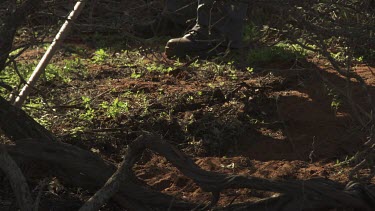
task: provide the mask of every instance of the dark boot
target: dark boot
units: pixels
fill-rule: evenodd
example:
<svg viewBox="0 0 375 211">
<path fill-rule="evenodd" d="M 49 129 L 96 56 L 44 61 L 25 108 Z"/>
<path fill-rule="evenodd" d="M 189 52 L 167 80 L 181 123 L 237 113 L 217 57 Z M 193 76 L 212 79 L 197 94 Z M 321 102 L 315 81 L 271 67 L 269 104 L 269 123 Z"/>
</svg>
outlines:
<svg viewBox="0 0 375 211">
<path fill-rule="evenodd" d="M 226 42 L 225 38 L 217 33 L 214 35 L 208 35 L 208 30 L 201 28 L 195 27 L 182 37 L 169 40 L 166 45 L 165 49 L 165 53 L 168 58 L 183 58 L 186 56 L 193 56 L 208 57 L 213 55 L 217 55 L 219 53 L 224 51 Z"/>
<path fill-rule="evenodd" d="M 245 17 L 247 8 L 247 4 L 239 3 L 234 1 L 198 0 L 197 15 L 196 24 L 190 32 L 180 38 L 171 39 L 167 44 L 165 48 L 165 52 L 168 58 L 179 57 L 185 57 L 185 55 L 190 55 L 207 56 L 214 55 L 228 48 L 241 48 L 244 19 Z"/>
</svg>

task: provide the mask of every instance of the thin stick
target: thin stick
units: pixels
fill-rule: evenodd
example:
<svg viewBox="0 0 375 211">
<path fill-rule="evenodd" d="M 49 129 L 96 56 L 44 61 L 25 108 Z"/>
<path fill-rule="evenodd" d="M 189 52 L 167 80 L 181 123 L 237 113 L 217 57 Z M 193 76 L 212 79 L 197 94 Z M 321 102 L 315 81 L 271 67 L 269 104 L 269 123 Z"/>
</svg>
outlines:
<svg viewBox="0 0 375 211">
<path fill-rule="evenodd" d="M 30 92 L 32 88 L 36 83 L 40 76 L 44 71 L 49 62 L 69 32 L 73 21 L 77 18 L 85 4 L 85 0 L 80 0 L 75 4 L 74 8 L 69 15 L 67 19 L 58 32 L 55 37 L 53 41 L 40 61 L 29 79 L 19 94 L 14 103 L 14 106 L 21 107 L 23 103 L 26 99 Z"/>
</svg>

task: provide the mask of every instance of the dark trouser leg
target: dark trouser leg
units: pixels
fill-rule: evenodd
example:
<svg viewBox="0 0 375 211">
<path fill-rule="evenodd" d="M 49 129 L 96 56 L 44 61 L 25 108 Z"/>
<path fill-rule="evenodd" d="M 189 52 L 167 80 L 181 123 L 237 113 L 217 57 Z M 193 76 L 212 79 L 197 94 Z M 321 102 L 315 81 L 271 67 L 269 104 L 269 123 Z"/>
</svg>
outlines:
<svg viewBox="0 0 375 211">
<path fill-rule="evenodd" d="M 198 0 L 197 16 L 196 25 L 193 29 L 207 29 L 209 34 L 218 34 L 224 36 L 229 42 L 231 47 L 238 48 L 241 46 L 242 37 L 244 24 L 244 20 L 246 15 L 248 5 L 244 3 L 239 3 L 232 0 Z"/>
<path fill-rule="evenodd" d="M 197 1 L 195 0 L 166 0 L 165 6 L 162 15 L 172 21 L 176 24 L 183 26 L 186 28 L 190 26 L 191 27 L 195 24 L 196 16 Z"/>
<path fill-rule="evenodd" d="M 196 9 L 198 4 L 197 0 L 165 0 L 165 4 L 162 13 L 157 16 L 153 21 L 142 23 L 135 24 L 134 27 L 135 34 L 141 37 L 145 38 L 149 38 L 155 36 L 165 35 L 174 36 L 181 36 L 185 32 L 190 29 L 195 25 L 196 21 Z"/>
</svg>

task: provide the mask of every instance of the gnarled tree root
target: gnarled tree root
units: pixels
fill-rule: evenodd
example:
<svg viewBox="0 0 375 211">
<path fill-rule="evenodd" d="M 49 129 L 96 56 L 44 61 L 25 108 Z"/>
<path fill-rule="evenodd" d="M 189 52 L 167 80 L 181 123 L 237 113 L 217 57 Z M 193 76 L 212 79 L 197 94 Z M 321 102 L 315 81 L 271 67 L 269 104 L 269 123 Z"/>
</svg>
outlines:
<svg viewBox="0 0 375 211">
<path fill-rule="evenodd" d="M 133 202 L 145 209 L 150 208 L 157 208 L 166 209 L 172 204 L 173 210 L 190 210 L 196 208 L 203 208 L 196 204 L 182 201 L 155 191 L 138 183 L 132 171 L 133 166 L 142 154 L 145 149 L 150 149 L 163 156 L 185 175 L 190 178 L 205 191 L 213 193 L 213 200 L 208 208 L 214 208 L 222 191 L 231 188 L 248 188 L 282 193 L 279 197 L 270 198 L 254 203 L 234 204 L 224 208 L 215 208 L 219 210 L 246 210 L 266 205 L 269 210 L 294 210 L 304 208 L 329 208 L 342 207 L 359 208 L 365 210 L 372 210 L 375 206 L 375 187 L 371 185 L 366 187 L 358 184 L 346 187 L 342 185 L 326 179 L 314 179 L 303 181 L 294 180 L 282 181 L 276 181 L 251 177 L 246 177 L 234 175 L 229 175 L 202 170 L 188 157 L 166 142 L 154 135 L 144 135 L 135 140 L 129 147 L 128 152 L 119 170 L 93 198 L 89 201 L 87 206 L 91 208 L 99 208 L 107 200 L 115 194 L 114 200 L 119 201 L 124 197 L 132 203 Z M 103 185 L 108 178 L 115 172 L 115 167 L 111 164 L 102 160 L 92 153 L 71 145 L 57 142 L 43 142 L 32 140 L 19 142 L 14 146 L 5 146 L 10 154 L 18 160 L 31 159 L 37 162 L 47 163 L 56 170 L 57 176 L 67 184 L 83 187 L 92 190 L 96 190 Z"/>
<path fill-rule="evenodd" d="M 150 135 L 146 135 L 140 137 L 129 146 L 127 154 L 121 166 L 113 177 L 107 182 L 105 186 L 94 195 L 87 204 L 93 204 L 92 201 L 101 201 L 104 203 L 105 198 L 109 198 L 110 194 L 114 194 L 119 187 L 120 182 L 132 177 L 132 167 L 145 149 L 150 149 L 163 156 L 185 175 L 193 180 L 205 191 L 213 192 L 213 200 L 209 207 L 214 207 L 215 203 L 219 200 L 220 192 L 229 188 L 249 188 L 283 193 L 280 197 L 266 199 L 259 202 L 228 206 L 223 210 L 233 210 L 234 208 L 242 210 L 247 210 L 250 208 L 260 207 L 261 210 L 265 208 L 260 206 L 265 204 L 267 208 L 273 210 L 294 210 L 308 208 L 323 208 L 346 207 L 358 208 L 371 210 L 375 205 L 375 186 L 368 189 L 359 185 L 352 185 L 345 188 L 341 185 L 329 180 L 321 179 L 314 179 L 303 181 L 274 181 L 252 177 L 246 177 L 234 175 L 228 175 L 206 171 L 198 167 L 192 160 L 169 144 L 156 136 Z M 364 198 L 362 194 L 367 191 Z M 100 206 L 95 208 L 100 209 Z"/>
<path fill-rule="evenodd" d="M 33 201 L 30 192 L 29 187 L 24 176 L 16 163 L 9 155 L 6 151 L 3 146 L 0 146 L 0 169 L 6 174 L 9 179 L 21 211 L 29 211 L 33 210 Z"/>
<path fill-rule="evenodd" d="M 294 180 L 283 180 L 279 181 L 233 175 L 229 175 L 202 170 L 187 156 L 157 136 L 148 134 L 139 137 L 129 146 L 128 151 L 122 164 L 114 175 L 117 168 L 112 163 L 102 160 L 99 156 L 75 146 L 57 141 L 51 133 L 36 122 L 21 110 L 13 107 L 0 96 L 0 129 L 10 138 L 15 141 L 17 145 L 3 145 L 12 157 L 18 162 L 27 161 L 32 161 L 36 164 L 47 165 L 49 170 L 62 181 L 69 185 L 81 187 L 95 192 L 104 185 L 104 186 L 82 209 L 88 208 L 97 209 L 110 198 L 129 210 L 148 210 L 152 209 L 173 210 L 211 209 L 216 210 L 264 210 L 265 206 L 269 210 L 300 210 L 306 208 L 328 208 L 343 207 L 358 208 L 362 210 L 375 210 L 375 185 L 348 184 L 346 187 L 336 182 L 325 179 L 314 179 L 302 181 Z M 145 149 L 149 149 L 164 157 L 177 168 L 187 177 L 191 179 L 205 191 L 211 192 L 213 197 L 211 203 L 205 206 L 199 205 L 193 202 L 187 202 L 153 190 L 142 183 L 135 177 L 132 168 L 142 154 Z M 230 189 L 247 188 L 281 193 L 278 197 L 269 198 L 253 203 L 233 204 L 223 208 L 215 207 L 222 190 Z"/>
<path fill-rule="evenodd" d="M 71 145 L 59 142 L 46 142 L 38 140 L 30 140 L 17 141 L 16 145 L 5 146 L 10 155 L 17 161 L 21 163 L 25 161 L 33 161 L 34 165 L 43 164 L 42 168 L 47 165 L 49 169 L 48 170 L 66 184 L 72 186 L 81 187 L 93 191 L 97 190 L 104 185 L 108 178 L 115 172 L 116 168 L 113 164 L 105 161 L 99 157 L 92 153 Z M 144 211 L 148 206 L 163 209 L 167 209 L 171 201 L 174 201 L 174 208 L 181 210 L 187 210 L 192 209 L 198 205 L 192 203 L 175 200 L 174 197 L 160 193 L 142 185 L 135 180 L 130 179 L 121 184 L 120 190 L 113 199 L 121 205 L 129 209 L 135 210 L 134 206 L 138 207 L 142 206 Z M 125 198 L 129 201 L 123 200 Z"/>
</svg>

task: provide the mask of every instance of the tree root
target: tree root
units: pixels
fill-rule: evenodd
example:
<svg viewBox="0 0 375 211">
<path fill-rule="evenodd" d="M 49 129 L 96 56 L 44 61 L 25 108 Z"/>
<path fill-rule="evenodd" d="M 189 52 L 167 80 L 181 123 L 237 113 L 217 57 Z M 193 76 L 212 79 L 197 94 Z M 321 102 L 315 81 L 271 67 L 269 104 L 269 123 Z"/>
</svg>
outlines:
<svg viewBox="0 0 375 211">
<path fill-rule="evenodd" d="M 33 210 L 33 201 L 30 192 L 29 187 L 24 176 L 16 163 L 9 155 L 3 146 L 1 146 L 0 149 L 0 169 L 6 174 L 9 179 L 21 211 L 29 211 Z"/>
<path fill-rule="evenodd" d="M 124 159 L 117 171 L 115 165 L 102 159 L 93 153 L 79 148 L 75 146 L 57 141 L 52 134 L 36 122 L 25 113 L 8 105 L 6 101 L 0 98 L 0 127 L 8 137 L 15 141 L 16 145 L 2 145 L 17 162 L 33 161 L 36 165 L 40 164 L 47 165 L 49 170 L 63 182 L 68 185 L 85 188 L 91 191 L 98 191 L 80 210 L 98 210 L 107 200 L 112 199 L 127 210 L 153 210 L 157 209 L 166 210 L 255 210 L 296 210 L 349 207 L 364 210 L 373 210 L 375 206 L 375 185 L 365 185 L 357 183 L 350 183 L 346 186 L 327 179 L 293 180 L 270 180 L 253 177 L 247 177 L 235 175 L 228 175 L 204 170 L 199 167 L 186 155 L 156 135 L 146 134 L 139 137 L 130 144 Z M 212 193 L 212 200 L 210 204 L 203 205 L 178 199 L 174 197 L 155 191 L 137 179 L 132 168 L 137 162 L 146 148 L 164 157 L 183 174 L 194 181 L 204 191 Z M 281 193 L 276 197 L 267 198 L 256 202 L 233 204 L 224 207 L 217 207 L 221 192 L 226 189 L 238 189 L 245 188 Z M 10 128 L 6 117 L 13 117 L 17 118 L 12 124 L 15 128 Z M 27 119 L 27 124 L 19 119 L 22 118 Z"/>
</svg>

